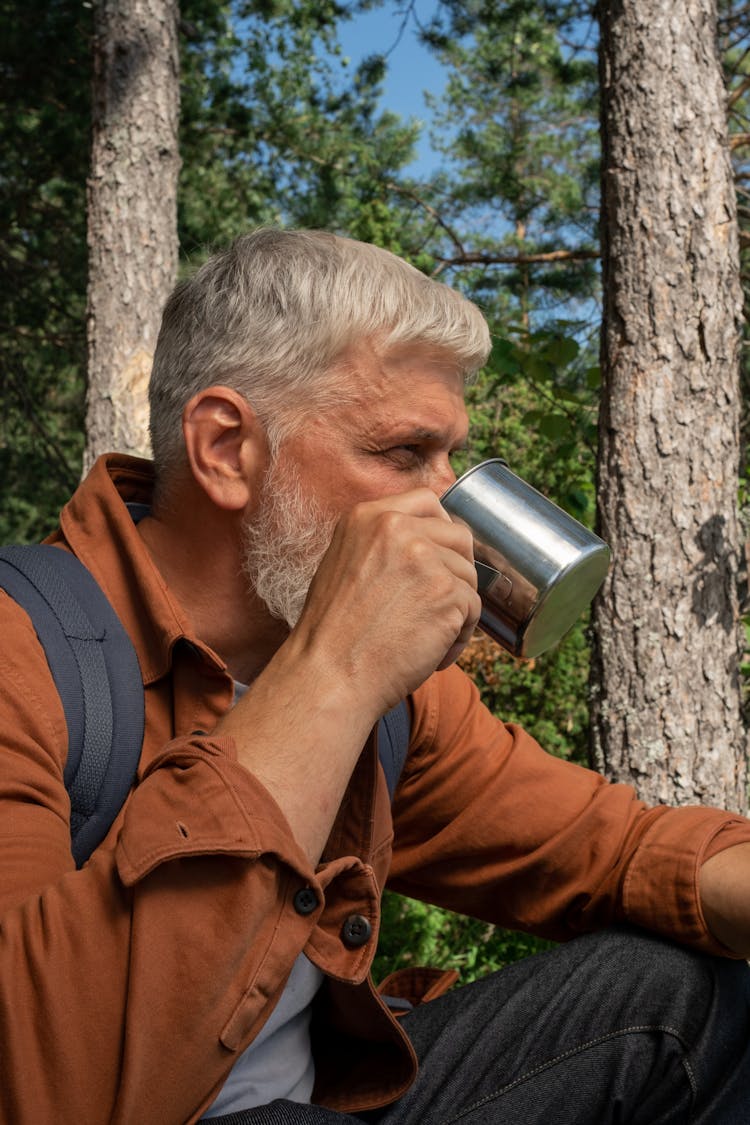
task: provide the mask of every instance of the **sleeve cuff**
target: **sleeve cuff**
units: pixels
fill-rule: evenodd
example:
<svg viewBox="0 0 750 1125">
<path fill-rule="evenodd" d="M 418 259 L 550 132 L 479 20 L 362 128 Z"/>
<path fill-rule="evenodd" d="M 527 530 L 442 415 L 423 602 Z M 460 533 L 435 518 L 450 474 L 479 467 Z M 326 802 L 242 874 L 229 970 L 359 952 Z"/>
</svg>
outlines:
<svg viewBox="0 0 750 1125">
<path fill-rule="evenodd" d="M 255 777 L 236 761 L 233 739 L 194 738 L 176 739 L 161 756 L 155 760 L 129 800 L 116 850 L 116 864 L 122 883 L 132 886 L 165 861 L 203 855 L 226 855 L 249 859 L 270 853 L 294 869 L 305 879 L 313 876 L 310 864 L 294 839 L 289 825 L 274 799 Z"/>
<path fill-rule="evenodd" d="M 698 872 L 717 836 L 729 825 L 742 826 L 742 819 L 717 809 L 692 807 L 667 809 L 649 828 L 631 861 L 624 881 L 622 898 L 625 916 L 629 922 L 657 932 L 712 954 L 726 954 L 725 948 L 713 938 L 703 917 L 698 886 Z M 745 821 L 744 839 L 750 840 L 750 821 Z M 727 834 L 733 843 L 740 842 L 736 831 Z"/>
</svg>

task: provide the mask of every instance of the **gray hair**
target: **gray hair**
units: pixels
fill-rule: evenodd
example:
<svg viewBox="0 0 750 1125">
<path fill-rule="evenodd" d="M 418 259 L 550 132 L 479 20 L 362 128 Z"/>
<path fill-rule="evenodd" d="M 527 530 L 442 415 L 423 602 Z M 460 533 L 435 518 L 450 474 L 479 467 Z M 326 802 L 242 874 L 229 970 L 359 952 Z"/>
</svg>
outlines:
<svg viewBox="0 0 750 1125">
<path fill-rule="evenodd" d="M 240 236 L 230 247 L 208 260 L 192 277 L 179 283 L 166 304 L 155 353 L 149 391 L 152 447 L 159 475 L 184 459 L 181 420 L 185 404 L 202 389 L 218 383 L 230 386 L 248 399 L 267 429 L 272 448 L 296 429 L 312 410 L 322 410 L 341 402 L 342 386 L 327 375 L 349 346 L 360 340 L 375 339 L 386 350 L 397 345 L 419 343 L 445 351 L 466 379 L 485 363 L 490 347 L 488 326 L 478 308 L 450 287 L 431 279 L 395 255 L 381 248 L 321 231 L 262 229 Z"/>
</svg>

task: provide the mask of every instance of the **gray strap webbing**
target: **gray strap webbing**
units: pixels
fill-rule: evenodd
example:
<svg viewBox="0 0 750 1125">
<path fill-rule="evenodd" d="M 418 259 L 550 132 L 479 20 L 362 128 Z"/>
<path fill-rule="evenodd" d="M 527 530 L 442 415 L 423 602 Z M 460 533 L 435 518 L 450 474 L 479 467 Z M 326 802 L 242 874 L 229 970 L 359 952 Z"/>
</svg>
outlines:
<svg viewBox="0 0 750 1125">
<path fill-rule="evenodd" d="M 410 734 L 410 716 L 407 701 L 403 701 L 382 717 L 378 725 L 378 748 L 380 760 L 385 774 L 391 801 L 392 799 L 408 753 Z"/>
<path fill-rule="evenodd" d="M 144 725 L 143 683 L 135 651 L 112 607 L 88 569 L 68 552 L 51 546 L 10 546 L 0 550 L 0 585 L 27 611 L 42 645 L 65 712 L 69 742 L 64 779 L 71 801 L 72 850 L 78 866 L 82 864 L 105 836 L 133 783 L 141 750 Z"/>
</svg>

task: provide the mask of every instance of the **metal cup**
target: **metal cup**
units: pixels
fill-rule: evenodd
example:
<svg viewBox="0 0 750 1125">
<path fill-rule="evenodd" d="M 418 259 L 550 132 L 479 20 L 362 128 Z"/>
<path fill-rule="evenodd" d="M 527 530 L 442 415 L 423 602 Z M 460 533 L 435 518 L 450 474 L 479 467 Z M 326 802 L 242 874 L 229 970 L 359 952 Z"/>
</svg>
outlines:
<svg viewBox="0 0 750 1125">
<path fill-rule="evenodd" d="M 472 531 L 479 592 L 483 607 L 479 627 L 516 657 L 532 658 L 552 647 L 564 635 L 593 598 L 607 574 L 611 549 L 596 535 L 512 472 L 502 459 L 491 459 L 467 471 L 441 498 L 442 505 L 454 520 L 465 522 Z"/>
</svg>

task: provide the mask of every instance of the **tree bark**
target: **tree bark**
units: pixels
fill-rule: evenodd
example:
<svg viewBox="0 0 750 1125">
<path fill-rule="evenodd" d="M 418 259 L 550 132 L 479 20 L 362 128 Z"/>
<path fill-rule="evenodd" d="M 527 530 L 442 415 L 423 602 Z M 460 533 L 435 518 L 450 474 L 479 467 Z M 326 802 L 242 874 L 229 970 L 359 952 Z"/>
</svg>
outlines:
<svg viewBox="0 0 750 1125">
<path fill-rule="evenodd" d="M 92 156 L 88 192 L 88 245 L 89 249 L 87 442 L 84 458 L 84 472 L 99 454 L 111 449 L 148 455 L 147 387 L 161 310 L 176 278 L 178 251 L 176 217 L 176 199 L 179 162 L 177 130 L 179 113 L 178 0 L 98 0 L 95 11 Z"/>
<path fill-rule="evenodd" d="M 592 673 L 593 763 L 614 779 L 633 783 L 650 802 L 707 803 L 740 810 L 747 808 L 746 739 L 742 721 L 739 672 L 742 648 L 738 600 L 740 537 L 736 510 L 739 450 L 739 360 L 741 307 L 736 209 L 727 137 L 725 95 L 717 49 L 715 0 L 602 0 L 600 5 L 603 162 L 603 263 L 602 402 L 598 472 L 600 531 L 613 548 L 613 567 L 595 607 Z"/>
</svg>

